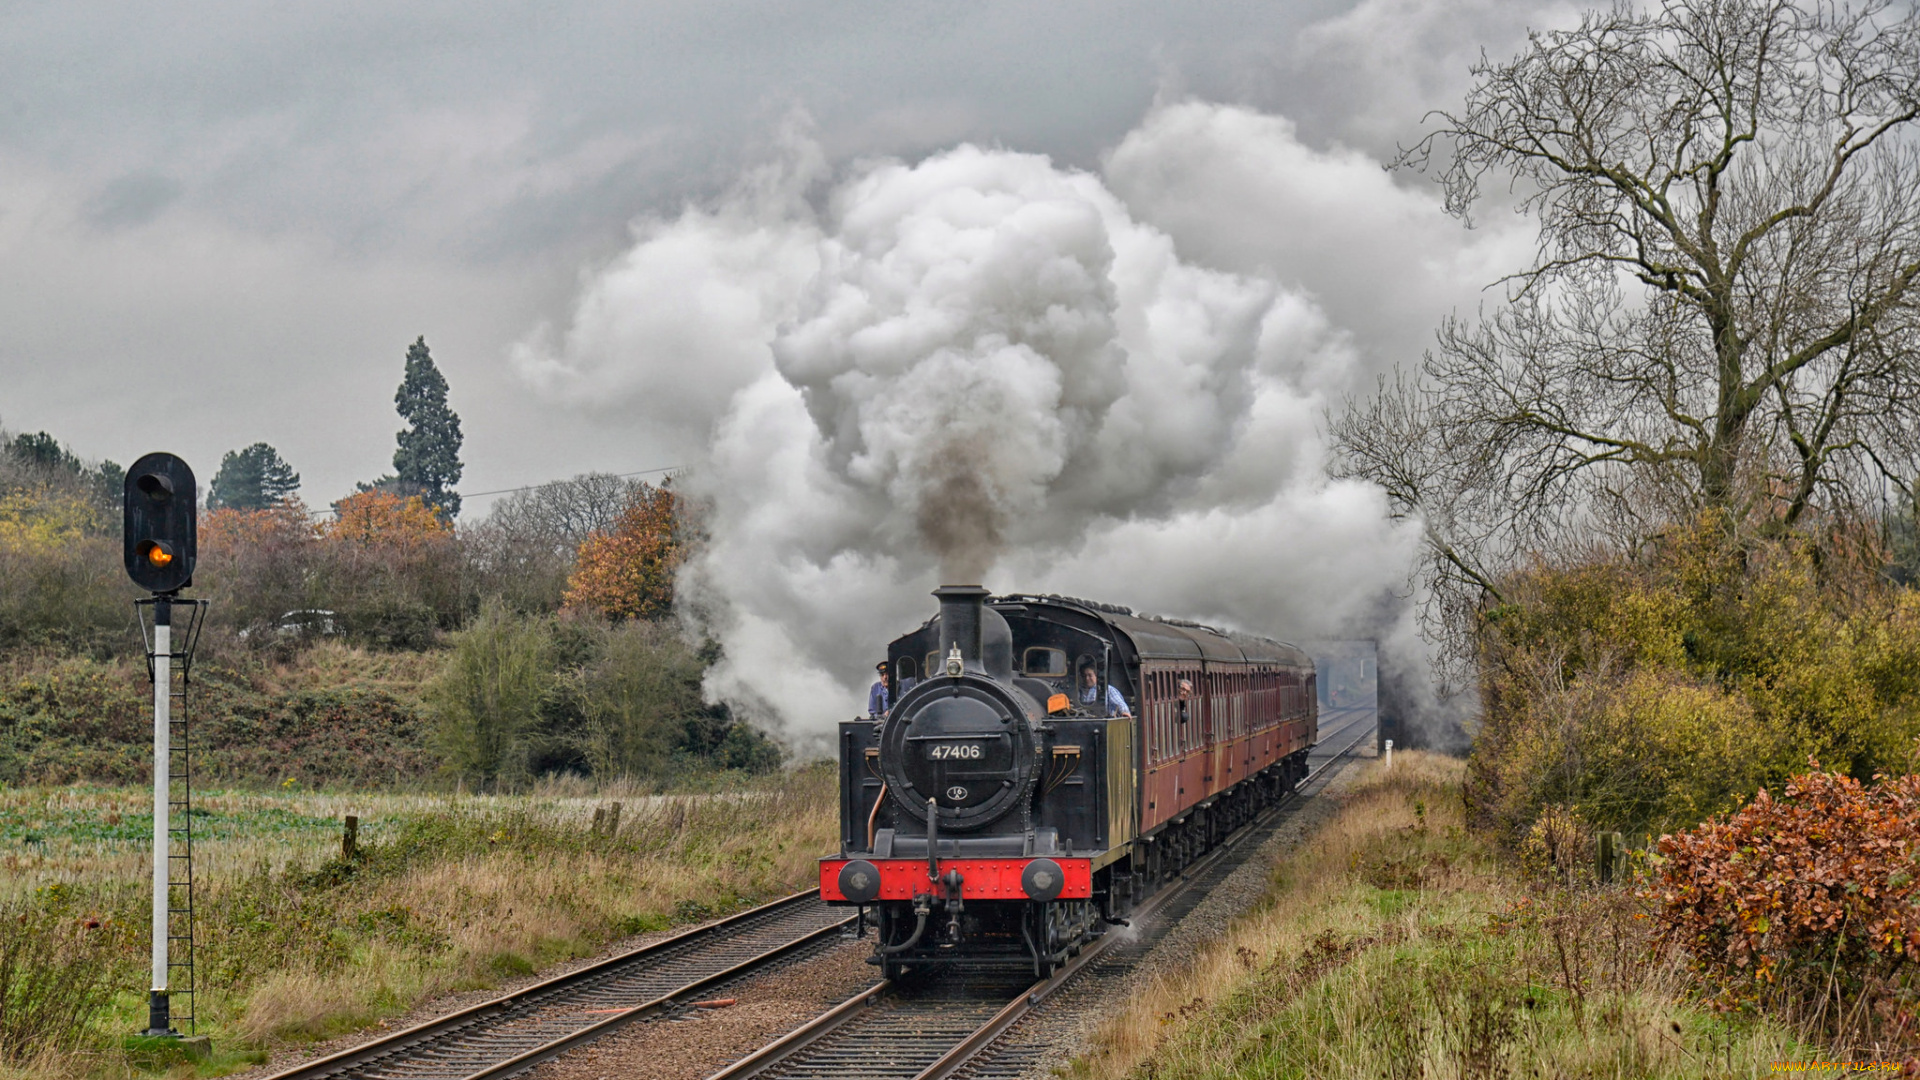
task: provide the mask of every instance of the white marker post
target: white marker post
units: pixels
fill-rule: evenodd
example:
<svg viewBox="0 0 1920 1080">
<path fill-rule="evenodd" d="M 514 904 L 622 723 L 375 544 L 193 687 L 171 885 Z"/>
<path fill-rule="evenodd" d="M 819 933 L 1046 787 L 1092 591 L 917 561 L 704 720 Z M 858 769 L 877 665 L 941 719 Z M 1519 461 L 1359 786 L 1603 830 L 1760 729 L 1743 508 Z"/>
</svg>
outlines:
<svg viewBox="0 0 1920 1080">
<path fill-rule="evenodd" d="M 1389 739 L 1384 741 L 1385 768 L 1390 769 L 1392 764 L 1393 740 Z"/>
<path fill-rule="evenodd" d="M 168 959 L 170 856 L 169 809 L 170 780 L 169 767 L 171 674 L 170 669 L 171 635 L 169 598 L 159 597 L 154 604 L 154 653 L 152 661 L 154 701 L 152 961 L 149 1036 L 170 1035 L 168 988 L 169 963 Z"/>
</svg>

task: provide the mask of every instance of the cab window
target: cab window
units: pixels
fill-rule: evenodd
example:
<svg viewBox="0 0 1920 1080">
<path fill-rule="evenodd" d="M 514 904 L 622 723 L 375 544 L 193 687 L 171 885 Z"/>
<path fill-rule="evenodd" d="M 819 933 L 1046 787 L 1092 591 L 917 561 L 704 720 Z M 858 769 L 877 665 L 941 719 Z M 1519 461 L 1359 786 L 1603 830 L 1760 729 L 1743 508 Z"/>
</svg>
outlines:
<svg viewBox="0 0 1920 1080">
<path fill-rule="evenodd" d="M 1024 674 L 1031 677 L 1060 677 L 1066 675 L 1068 670 L 1066 654 L 1059 649 L 1045 647 L 1031 647 L 1024 650 L 1022 668 Z"/>
</svg>

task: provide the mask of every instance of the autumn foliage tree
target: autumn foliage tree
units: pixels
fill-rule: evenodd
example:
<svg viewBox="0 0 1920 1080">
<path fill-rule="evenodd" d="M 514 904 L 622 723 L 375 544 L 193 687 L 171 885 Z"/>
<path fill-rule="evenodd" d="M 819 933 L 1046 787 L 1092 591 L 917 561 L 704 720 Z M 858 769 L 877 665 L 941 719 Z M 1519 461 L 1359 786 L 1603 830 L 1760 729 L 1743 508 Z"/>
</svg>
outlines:
<svg viewBox="0 0 1920 1080">
<path fill-rule="evenodd" d="M 609 528 L 593 532 L 581 543 L 564 601 L 567 606 L 598 611 L 616 620 L 661 618 L 672 609 L 674 576 L 683 554 L 679 527 L 681 503 L 668 484 L 656 488 L 642 484 Z"/>
<path fill-rule="evenodd" d="M 374 489 L 347 496 L 334 504 L 335 517 L 321 528 L 322 537 L 338 543 L 350 543 L 371 547 L 415 549 L 451 539 L 452 529 L 421 496 L 403 496 L 386 490 Z"/>
<path fill-rule="evenodd" d="M 198 526 L 198 539 L 202 551 L 209 554 L 238 554 L 242 552 L 274 549 L 311 542 L 319 536 L 306 505 L 294 497 L 262 509 L 217 508 L 201 515 Z"/>
</svg>

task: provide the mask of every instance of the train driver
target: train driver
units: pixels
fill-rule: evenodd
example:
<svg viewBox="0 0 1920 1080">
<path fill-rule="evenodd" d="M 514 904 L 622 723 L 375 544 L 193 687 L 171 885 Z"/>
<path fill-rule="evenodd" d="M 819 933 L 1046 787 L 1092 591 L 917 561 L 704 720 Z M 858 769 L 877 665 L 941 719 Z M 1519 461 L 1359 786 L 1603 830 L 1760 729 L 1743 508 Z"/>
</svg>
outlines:
<svg viewBox="0 0 1920 1080">
<path fill-rule="evenodd" d="M 883 660 L 876 665 L 877 681 L 872 684 L 869 691 L 868 716 L 877 718 L 885 716 L 889 708 L 888 663 Z"/>
<path fill-rule="evenodd" d="M 1081 685 L 1080 703 L 1084 706 L 1093 706 L 1100 705 L 1098 672 L 1092 664 L 1085 664 L 1080 667 Z M 1117 688 L 1108 683 L 1103 708 L 1099 713 L 1103 716 L 1131 716 L 1130 709 Z"/>
</svg>

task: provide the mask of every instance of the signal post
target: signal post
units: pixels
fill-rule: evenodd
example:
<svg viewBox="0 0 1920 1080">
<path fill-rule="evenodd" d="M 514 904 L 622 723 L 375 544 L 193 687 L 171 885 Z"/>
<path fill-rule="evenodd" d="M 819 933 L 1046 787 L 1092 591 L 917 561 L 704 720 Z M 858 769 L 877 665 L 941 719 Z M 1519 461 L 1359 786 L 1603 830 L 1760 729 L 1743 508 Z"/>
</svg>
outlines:
<svg viewBox="0 0 1920 1080">
<path fill-rule="evenodd" d="M 147 647 L 154 694 L 152 944 L 148 1036 L 177 1037 L 176 1020 L 193 1025 L 193 1012 L 175 1013 L 171 998 L 177 994 L 192 1000 L 192 872 L 185 689 L 206 600 L 180 599 L 179 590 L 190 586 L 197 556 L 197 492 L 192 470 L 177 455 L 150 452 L 127 470 L 123 495 L 124 521 L 123 563 L 132 581 L 151 596 L 136 602 Z M 174 972 L 184 972 L 186 986 L 175 987 Z M 169 948 L 176 940 L 184 947 L 176 953 Z M 181 812 L 178 825 L 172 820 L 175 807 Z M 175 890 L 180 889 L 182 906 L 176 906 Z"/>
</svg>

